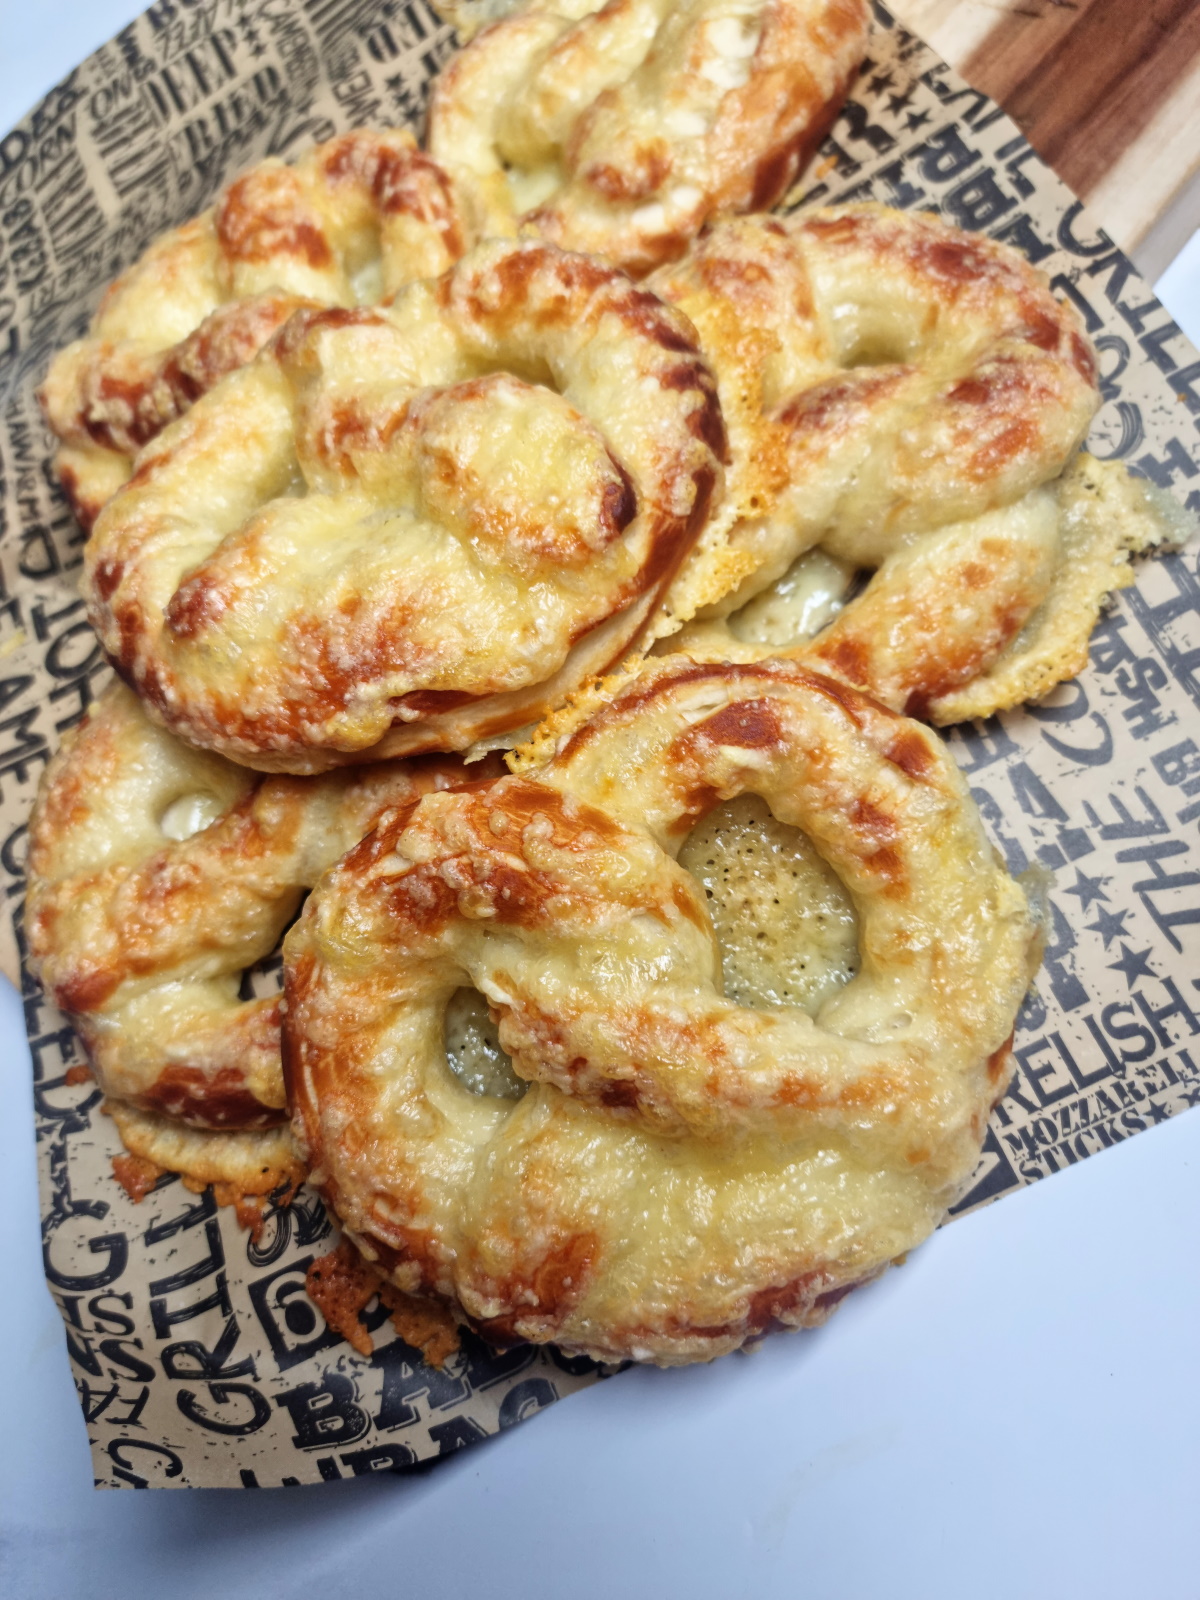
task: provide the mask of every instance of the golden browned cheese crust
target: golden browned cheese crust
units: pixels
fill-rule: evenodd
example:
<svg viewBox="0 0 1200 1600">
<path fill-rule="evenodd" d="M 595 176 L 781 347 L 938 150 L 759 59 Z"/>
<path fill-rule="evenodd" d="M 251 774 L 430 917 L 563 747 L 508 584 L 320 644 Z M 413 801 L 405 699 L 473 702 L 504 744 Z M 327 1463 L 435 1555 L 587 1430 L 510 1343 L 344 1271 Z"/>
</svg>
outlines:
<svg viewBox="0 0 1200 1600">
<path fill-rule="evenodd" d="M 316 771 L 357 759 L 461 748 L 537 719 L 587 676 L 606 669 L 637 639 L 719 494 L 725 438 L 712 375 L 686 319 L 609 264 L 534 242 L 483 244 L 441 279 L 409 285 L 390 308 L 297 313 L 252 364 L 227 377 L 141 452 L 134 476 L 99 517 L 85 553 L 85 594 L 105 651 L 163 724 L 189 741 L 266 770 Z"/>
<path fill-rule="evenodd" d="M 163 1168 L 260 1195 L 301 1171 L 288 1131 L 280 1063 L 278 993 L 254 992 L 253 967 L 271 953 L 309 884 L 364 833 L 380 810 L 431 789 L 486 777 L 487 764 L 467 769 L 453 757 L 384 766 L 312 780 L 263 777 L 182 745 L 152 724 L 131 692 L 117 685 L 106 693 L 48 766 L 31 822 L 25 925 L 33 970 L 77 1028 L 130 1153 Z"/>
<path fill-rule="evenodd" d="M 428 1365 L 439 1367 L 461 1346 L 456 1327 L 448 1312 L 441 1306 L 403 1294 L 376 1269 L 369 1266 L 352 1244 L 344 1238 L 330 1254 L 313 1259 L 306 1276 L 306 1292 L 321 1312 L 327 1324 L 341 1334 L 359 1354 L 369 1359 L 373 1350 L 370 1334 L 359 1315 L 376 1295 L 388 1309 L 394 1329 L 409 1346 L 417 1350 Z"/>
<path fill-rule="evenodd" d="M 113 1158 L 114 1176 L 137 1203 L 165 1172 L 181 1174 L 186 1186 L 198 1192 L 211 1186 L 218 1204 L 234 1206 L 243 1225 L 253 1229 L 261 1223 L 262 1207 L 270 1195 L 282 1204 L 305 1178 L 307 1170 L 286 1122 L 266 1128 L 206 1129 L 178 1121 L 174 1117 L 110 1096 L 104 1102 L 127 1153 Z"/>
<path fill-rule="evenodd" d="M 589 719 L 567 716 L 526 755 L 523 770 L 483 791 L 431 796 L 388 818 L 321 881 L 286 941 L 285 1067 L 296 1135 L 350 1237 L 402 1289 L 441 1298 L 492 1340 L 545 1340 L 601 1357 L 680 1363 L 721 1355 L 771 1326 L 806 1326 L 934 1229 L 975 1165 L 990 1108 L 1008 1080 L 1013 1019 L 1038 960 L 1039 936 L 1024 894 L 999 865 L 954 763 L 931 732 L 797 662 L 706 665 L 678 657 L 649 663 L 592 694 Z M 759 794 L 782 826 L 802 829 L 853 904 L 858 930 L 857 974 L 805 1008 L 736 1004 L 722 993 L 721 958 L 700 884 L 676 860 L 695 822 L 740 794 Z M 448 1063 L 443 1034 L 447 1003 L 465 985 L 485 995 L 526 1093 L 520 1100 L 471 1093 Z"/>
<path fill-rule="evenodd" d="M 1061 475 L 1085 433 L 1099 399 L 1094 356 L 1073 309 L 1055 300 L 1043 277 L 1013 250 L 933 219 L 866 203 L 714 224 L 683 262 L 653 275 L 652 286 L 694 319 L 715 370 L 731 445 L 725 502 L 667 595 L 661 635 L 689 619 L 728 616 L 779 581 L 807 550 L 877 576 L 859 607 L 859 636 L 828 641 L 823 665 L 897 706 L 923 715 L 988 670 L 1048 597 L 1066 552 L 1054 497 L 1041 488 Z M 903 688 L 891 656 L 912 641 L 922 649 L 922 670 Z M 1068 660 L 1086 640 L 1086 630 L 1061 653 Z M 875 646 L 889 654 L 888 681 Z"/>
<path fill-rule="evenodd" d="M 86 338 L 69 346 L 54 360 L 39 394 L 48 422 L 63 443 L 55 464 L 78 518 L 89 529 L 104 503 L 129 474 L 133 455 L 224 375 L 249 361 L 292 312 L 302 305 L 351 306 L 376 302 L 416 278 L 436 275 L 459 258 L 471 240 L 447 176 L 405 130 L 356 130 L 317 146 L 293 166 L 269 159 L 230 182 L 211 211 L 164 235 L 108 289 Z"/>
<path fill-rule="evenodd" d="M 866 0 L 745 0 L 533 0 L 483 30 L 446 68 L 434 87 L 429 132 L 430 152 L 451 172 L 481 234 L 505 235 L 523 226 L 565 247 L 607 255 L 638 274 L 679 257 L 706 220 L 720 212 L 770 208 L 786 194 L 834 118 L 866 50 L 869 16 Z"/>
</svg>

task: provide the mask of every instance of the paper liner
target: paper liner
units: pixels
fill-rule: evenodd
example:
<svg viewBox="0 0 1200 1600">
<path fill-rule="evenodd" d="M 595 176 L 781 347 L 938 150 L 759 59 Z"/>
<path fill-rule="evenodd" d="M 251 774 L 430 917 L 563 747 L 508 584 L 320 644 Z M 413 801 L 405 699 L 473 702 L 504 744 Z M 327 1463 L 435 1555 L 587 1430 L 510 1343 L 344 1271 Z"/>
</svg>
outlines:
<svg viewBox="0 0 1200 1600">
<path fill-rule="evenodd" d="M 53 351 L 83 333 L 103 287 L 161 231 L 201 209 L 241 167 L 358 125 L 418 122 L 432 77 L 453 48 L 453 34 L 421 0 L 161 0 L 55 89 L 0 145 L 0 873 L 8 909 L 0 934 L 16 976 L 26 820 L 45 760 L 102 684 L 107 673 L 75 589 L 83 540 L 50 473 L 51 442 L 32 395 Z M 501 1355 L 469 1336 L 442 1372 L 427 1368 L 374 1311 L 376 1350 L 368 1362 L 330 1333 L 302 1290 L 308 1260 L 329 1247 L 329 1223 L 313 1193 L 270 1213 L 256 1243 L 229 1211 L 167 1179 L 138 1206 L 113 1181 L 109 1162 L 120 1146 L 93 1081 L 72 1081 L 82 1053 L 69 1027 L 21 972 L 33 1056 L 47 1278 L 61 1309 L 101 1486 L 226 1486 L 301 1483 L 409 1466 L 496 1432 L 598 1377 L 594 1364 L 529 1346 Z M 1120 1141 L 1200 1098 L 1200 578 L 1195 550 L 1147 564 L 1094 634 L 1091 668 L 1041 706 L 953 732 L 952 746 L 1013 872 L 1038 862 L 1053 870 L 1046 965 L 1019 1021 L 1016 1081 L 991 1122 L 981 1164 L 958 1211 L 970 1209 Z M 1089 440 L 1096 455 L 1120 458 L 1200 512 L 1200 359 L 1127 261 L 1003 114 L 879 9 L 868 69 L 798 193 L 807 199 L 870 198 L 938 213 L 1022 249 L 1080 309 L 1102 357 L 1105 401 Z"/>
</svg>

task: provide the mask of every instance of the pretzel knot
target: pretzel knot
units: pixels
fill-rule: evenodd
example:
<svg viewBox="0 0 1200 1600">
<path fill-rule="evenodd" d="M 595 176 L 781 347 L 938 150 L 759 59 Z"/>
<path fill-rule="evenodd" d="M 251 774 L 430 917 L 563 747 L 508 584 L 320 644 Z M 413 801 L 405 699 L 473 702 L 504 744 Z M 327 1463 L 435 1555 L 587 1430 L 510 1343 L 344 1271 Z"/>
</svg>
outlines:
<svg viewBox="0 0 1200 1600">
<path fill-rule="evenodd" d="M 1056 301 L 1041 276 L 1013 251 L 923 216 L 858 205 L 718 223 L 698 241 L 687 261 L 657 273 L 650 283 L 694 320 L 716 372 L 732 450 L 723 523 L 711 527 L 668 597 L 675 619 L 734 612 L 784 576 L 800 556 L 815 547 L 842 567 L 842 589 L 855 568 L 876 570 L 853 623 L 816 648 L 824 666 L 899 708 L 945 721 L 987 710 L 962 708 L 954 696 L 994 663 L 1060 583 L 1087 580 L 1095 594 L 1056 642 L 1059 670 L 1029 675 L 1044 692 L 1081 653 L 1104 591 L 1121 582 L 1116 549 L 1099 559 L 1072 538 L 1056 494 L 1042 487 L 1059 478 L 1084 434 L 1098 402 L 1095 359 L 1073 308 Z"/>
<path fill-rule="evenodd" d="M 123 1129 L 135 1112 L 143 1139 L 155 1132 L 158 1165 L 196 1173 L 195 1162 L 224 1158 L 218 1176 L 230 1180 L 265 1152 L 272 1171 L 290 1151 L 280 1061 L 280 995 L 254 992 L 253 968 L 271 953 L 306 891 L 324 869 L 363 835 L 380 810 L 431 789 L 485 776 L 450 757 L 336 774 L 312 781 L 261 775 L 183 746 L 149 722 L 134 696 L 119 685 L 107 693 L 50 764 L 31 823 L 26 928 L 33 965 L 53 1001 L 71 1016 L 104 1090 L 120 1104 Z M 247 1130 L 271 1130 L 271 1136 L 247 1138 Z"/>
<path fill-rule="evenodd" d="M 67 347 L 54 360 L 39 395 L 49 424 L 64 444 L 57 457 L 58 472 L 80 522 L 89 529 L 104 503 L 129 475 L 130 457 L 222 377 L 251 359 L 294 310 L 305 304 L 348 306 L 379 301 L 414 279 L 439 274 L 460 257 L 470 241 L 448 178 L 404 130 L 357 131 L 318 145 L 293 166 L 269 159 L 230 182 L 212 209 L 158 239 L 140 260 L 107 290 L 88 337 Z"/>
<path fill-rule="evenodd" d="M 254 363 L 227 378 L 140 456 L 136 476 L 99 519 L 85 556 L 91 617 L 110 656 L 164 723 L 191 741 L 265 768 L 310 772 L 355 758 L 461 747 L 536 719 L 587 675 L 606 668 L 636 638 L 701 526 L 720 481 L 724 434 L 712 378 L 688 322 L 610 265 L 536 243 L 483 245 L 440 281 L 409 286 L 390 309 L 298 313 Z"/>
<path fill-rule="evenodd" d="M 669 1363 L 714 1357 L 770 1326 L 816 1323 L 842 1294 L 930 1232 L 975 1164 L 990 1107 L 1006 1083 L 1014 1016 L 1036 964 L 1039 940 L 1024 894 L 996 861 L 955 764 L 928 730 L 796 662 L 704 666 L 678 657 L 646 666 L 544 763 L 476 792 L 430 796 L 388 816 L 320 884 L 287 941 L 285 1065 L 296 1130 L 346 1228 L 401 1286 L 449 1299 L 490 1339 L 553 1340 L 569 1349 Z M 858 976 L 826 986 L 814 1016 L 797 1005 L 739 1003 L 722 992 L 722 961 L 700 884 L 675 859 L 695 823 L 724 801 L 757 794 L 786 831 L 799 828 L 858 919 Z M 470 1094 L 447 1064 L 442 1025 L 448 1002 L 463 985 L 478 988 L 499 1020 L 499 1040 L 529 1090 L 518 1102 Z"/>
<path fill-rule="evenodd" d="M 868 28 L 866 0 L 750 0 L 733 8 L 724 0 L 534 1 L 480 33 L 446 68 L 435 86 L 430 115 L 430 152 L 452 172 L 483 233 L 504 235 L 523 225 L 564 246 L 607 255 L 636 273 L 677 257 L 706 220 L 719 211 L 769 208 L 786 193 L 831 123 L 865 52 Z"/>
</svg>

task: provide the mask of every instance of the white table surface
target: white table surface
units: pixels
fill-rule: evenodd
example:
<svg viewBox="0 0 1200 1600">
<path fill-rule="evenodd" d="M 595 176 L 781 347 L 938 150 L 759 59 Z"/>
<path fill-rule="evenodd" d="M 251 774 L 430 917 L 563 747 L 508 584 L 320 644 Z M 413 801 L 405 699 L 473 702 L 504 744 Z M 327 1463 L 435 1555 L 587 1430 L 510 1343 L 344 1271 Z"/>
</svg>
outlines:
<svg viewBox="0 0 1200 1600">
<path fill-rule="evenodd" d="M 851 1297 L 824 1331 L 770 1340 L 757 1354 L 680 1372 L 632 1371 L 558 1405 L 516 1430 L 415 1476 L 387 1476 L 285 1491 L 95 1492 L 59 1320 L 41 1275 L 27 1052 L 15 993 L 0 982 L 0 1212 L 10 1244 L 0 1295 L 0 1594 L 8 1600 L 252 1600 L 486 1596 L 494 1600 L 742 1600 L 901 1600 L 1196 1599 L 1200 1593 L 1200 1116 L 1184 1115 L 944 1230 L 880 1284 Z M 0 128 L 8 128 L 56 79 L 136 13 L 127 0 L 0 0 Z M 1200 239 L 1194 240 L 1157 287 L 1178 320 L 1200 343 Z"/>
</svg>

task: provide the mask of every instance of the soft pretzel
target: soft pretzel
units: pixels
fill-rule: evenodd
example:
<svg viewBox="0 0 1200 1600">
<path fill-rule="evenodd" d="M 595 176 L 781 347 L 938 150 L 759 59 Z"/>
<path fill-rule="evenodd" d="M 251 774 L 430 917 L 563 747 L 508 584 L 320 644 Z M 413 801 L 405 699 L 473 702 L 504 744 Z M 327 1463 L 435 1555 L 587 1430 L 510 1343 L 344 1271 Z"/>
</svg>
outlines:
<svg viewBox="0 0 1200 1600">
<path fill-rule="evenodd" d="M 52 364 L 39 395 L 48 421 L 63 443 L 55 464 L 79 521 L 89 529 L 103 504 L 129 475 L 131 456 L 224 375 L 250 360 L 293 311 L 305 304 L 348 306 L 378 301 L 416 278 L 437 275 L 460 257 L 470 240 L 447 176 L 403 130 L 357 130 L 317 146 L 292 167 L 272 158 L 229 183 L 211 210 L 163 236 L 106 291 L 88 337 L 65 348 Z"/>
<path fill-rule="evenodd" d="M 608 264 L 536 242 L 483 244 L 440 280 L 408 286 L 390 308 L 298 313 L 252 364 L 229 376 L 141 453 L 133 479 L 100 516 L 84 556 L 90 615 L 113 662 L 165 725 L 192 742 L 266 769 L 313 771 L 358 758 L 460 748 L 537 719 L 586 676 L 605 669 L 636 639 L 702 525 L 720 481 L 724 434 L 712 379 L 688 321 Z"/>
<path fill-rule="evenodd" d="M 770 1327 L 816 1324 L 842 1295 L 930 1233 L 975 1165 L 990 1107 L 1007 1083 L 1014 1016 L 1037 962 L 1038 934 L 1024 894 L 997 862 L 955 764 L 931 732 L 799 663 L 699 664 L 674 656 L 598 693 L 600 709 L 579 727 L 561 722 L 525 755 L 526 768 L 483 792 L 437 795 L 394 810 L 319 885 L 286 942 L 285 1068 L 297 1135 L 329 1200 L 361 1250 L 404 1290 L 444 1298 L 491 1341 L 546 1340 L 600 1357 L 676 1363 L 718 1356 Z M 806 833 L 857 915 L 857 977 L 808 991 L 808 1002 L 742 1004 L 722 993 L 721 960 L 700 884 L 673 860 L 697 820 L 744 794 L 762 796 L 779 823 Z M 446 1067 L 442 1015 L 461 986 L 484 994 L 527 1093 L 518 1102 L 471 1094 Z"/>
<path fill-rule="evenodd" d="M 534 0 L 483 30 L 445 69 L 434 87 L 429 126 L 430 152 L 453 174 L 481 232 L 503 236 L 523 225 L 566 247 L 605 254 L 638 274 L 679 256 L 706 220 L 718 212 L 769 208 L 784 196 L 832 122 L 865 52 L 868 29 L 866 0 L 607 0 Z"/>
<path fill-rule="evenodd" d="M 1040 491 L 1064 472 L 1098 404 L 1095 359 L 1073 308 L 1054 300 L 1043 277 L 1008 247 L 952 228 L 929 216 L 856 205 L 718 222 L 682 263 L 655 274 L 650 283 L 694 320 L 715 369 L 731 444 L 723 516 L 711 525 L 667 597 L 665 631 L 692 616 L 728 615 L 778 581 L 805 551 L 817 548 L 849 569 L 880 569 L 863 605 L 882 616 L 881 591 L 889 585 L 898 592 L 887 621 L 901 643 L 934 616 L 945 661 L 899 696 L 869 671 L 856 670 L 850 645 L 826 664 L 895 704 L 950 719 L 961 686 L 989 669 L 1065 576 L 1078 588 L 1077 553 L 1062 535 L 1061 497 Z M 1062 663 L 1078 660 L 1102 594 L 1119 582 L 1123 555 L 1105 538 L 1087 555 L 1094 586 L 1059 654 Z"/>
<path fill-rule="evenodd" d="M 425 791 L 486 776 L 487 767 L 466 768 L 453 757 L 381 766 L 311 780 L 261 776 L 212 755 L 187 748 L 150 722 L 130 691 L 114 685 L 48 766 L 31 823 L 25 923 L 32 965 L 52 999 L 73 1021 L 103 1089 L 118 1106 L 118 1126 L 134 1154 L 211 1182 L 217 1176 L 247 1192 L 258 1167 L 277 1175 L 289 1148 L 279 1046 L 280 1002 L 277 992 L 255 995 L 251 969 L 272 951 L 309 885 L 366 831 L 379 809 Z"/>
<path fill-rule="evenodd" d="M 817 548 L 804 554 L 777 580 L 728 617 L 692 622 L 656 647 L 659 652 L 683 651 L 695 658 L 747 661 L 767 656 L 791 655 L 870 693 L 896 710 L 944 725 L 981 717 L 1037 699 L 1087 666 L 1089 639 L 1107 595 L 1134 582 L 1130 554 L 1176 547 L 1187 531 L 1146 484 L 1132 477 L 1120 461 L 1101 462 L 1081 451 L 1058 479 L 997 511 L 911 539 L 890 555 L 857 594 L 854 568 Z"/>
</svg>

